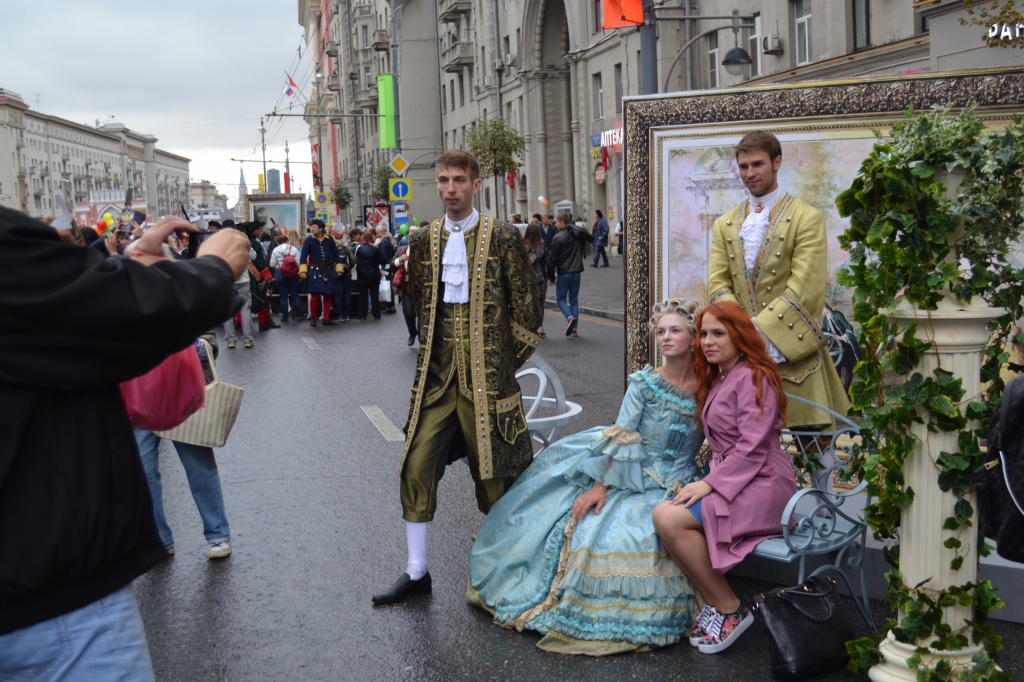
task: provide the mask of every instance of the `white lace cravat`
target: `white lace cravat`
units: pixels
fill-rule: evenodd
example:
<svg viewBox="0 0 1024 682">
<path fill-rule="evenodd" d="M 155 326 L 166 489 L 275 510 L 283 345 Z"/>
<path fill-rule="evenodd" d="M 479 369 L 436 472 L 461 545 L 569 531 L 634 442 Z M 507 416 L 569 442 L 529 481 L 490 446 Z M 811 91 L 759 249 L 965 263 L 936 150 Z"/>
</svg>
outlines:
<svg viewBox="0 0 1024 682">
<path fill-rule="evenodd" d="M 443 299 L 445 303 L 467 303 L 469 295 L 468 272 L 468 262 L 464 237 L 465 233 L 475 227 L 479 219 L 479 212 L 474 208 L 469 216 L 459 221 L 452 221 L 447 215 L 444 220 L 444 226 L 449 234 L 442 260 L 442 280 L 445 284 L 445 290 Z"/>
<path fill-rule="evenodd" d="M 755 197 L 748 195 L 750 212 L 743 222 L 739 232 L 743 247 L 745 264 L 748 272 L 753 270 L 757 259 L 757 255 L 767 229 L 770 223 L 769 213 L 785 191 L 780 187 L 772 192 L 760 197 Z M 757 206 L 761 206 L 761 211 L 755 211 Z"/>
</svg>

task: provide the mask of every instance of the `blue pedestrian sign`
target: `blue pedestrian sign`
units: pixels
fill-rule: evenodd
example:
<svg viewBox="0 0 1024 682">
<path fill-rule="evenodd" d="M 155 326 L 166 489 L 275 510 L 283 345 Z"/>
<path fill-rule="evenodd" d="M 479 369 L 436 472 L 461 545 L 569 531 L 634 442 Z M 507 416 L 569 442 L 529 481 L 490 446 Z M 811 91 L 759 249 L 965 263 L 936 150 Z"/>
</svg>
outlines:
<svg viewBox="0 0 1024 682">
<path fill-rule="evenodd" d="M 390 201 L 394 202 L 401 201 L 406 201 L 411 199 L 411 187 L 409 179 L 399 178 L 390 178 L 389 183 Z"/>
</svg>

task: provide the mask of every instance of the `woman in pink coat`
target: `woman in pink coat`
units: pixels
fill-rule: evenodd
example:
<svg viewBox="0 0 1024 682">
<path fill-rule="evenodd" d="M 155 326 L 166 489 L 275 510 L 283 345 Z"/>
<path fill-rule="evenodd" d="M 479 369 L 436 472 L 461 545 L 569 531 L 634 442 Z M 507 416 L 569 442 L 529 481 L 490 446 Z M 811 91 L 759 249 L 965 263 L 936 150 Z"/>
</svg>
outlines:
<svg viewBox="0 0 1024 682">
<path fill-rule="evenodd" d="M 765 350 L 765 342 L 745 311 L 734 302 L 718 302 L 706 307 L 698 321 L 694 365 L 698 383 L 696 397 L 703 430 L 712 452 L 710 474 L 681 488 L 674 498 L 661 503 L 654 509 L 653 524 L 666 550 L 707 603 L 690 634 L 690 643 L 703 653 L 716 653 L 728 648 L 753 622 L 753 616 L 733 592 L 724 576 L 763 540 L 783 535 L 779 520 L 788 501 L 796 491 L 795 476 L 788 458 L 779 443 L 787 402 L 775 363 Z"/>
</svg>

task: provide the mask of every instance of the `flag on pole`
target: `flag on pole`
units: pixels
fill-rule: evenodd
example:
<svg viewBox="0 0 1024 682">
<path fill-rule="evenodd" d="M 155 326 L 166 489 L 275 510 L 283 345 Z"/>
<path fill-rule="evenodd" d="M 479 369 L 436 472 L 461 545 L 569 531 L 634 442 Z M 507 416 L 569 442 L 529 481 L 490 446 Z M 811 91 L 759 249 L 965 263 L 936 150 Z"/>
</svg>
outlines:
<svg viewBox="0 0 1024 682">
<path fill-rule="evenodd" d="M 298 87 L 286 72 L 286 77 L 287 81 L 283 93 L 287 96 L 293 96 L 298 89 Z"/>
<path fill-rule="evenodd" d="M 601 163 L 607 172 L 609 166 L 609 154 L 607 146 L 601 146 Z"/>
<path fill-rule="evenodd" d="M 506 175 L 506 183 L 509 188 L 515 189 L 515 185 L 516 173 L 515 171 L 509 171 Z"/>
<path fill-rule="evenodd" d="M 643 0 L 601 0 L 603 17 L 602 29 L 612 29 L 622 27 L 632 27 L 643 23 Z"/>
</svg>

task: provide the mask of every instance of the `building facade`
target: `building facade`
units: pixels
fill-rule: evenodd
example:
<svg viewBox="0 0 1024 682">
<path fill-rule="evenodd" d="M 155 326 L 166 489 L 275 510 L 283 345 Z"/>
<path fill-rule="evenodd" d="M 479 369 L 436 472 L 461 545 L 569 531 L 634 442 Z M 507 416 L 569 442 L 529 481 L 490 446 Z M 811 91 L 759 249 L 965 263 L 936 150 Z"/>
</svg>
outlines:
<svg viewBox="0 0 1024 682">
<path fill-rule="evenodd" d="M 180 211 L 179 204 L 189 204 L 189 159 L 157 148 L 155 136 L 137 133 L 118 123 L 108 123 L 92 127 L 33 111 L 17 93 L 0 89 L 0 203 L 42 219 L 57 212 L 56 195 L 61 194 L 80 225 L 94 224 L 106 211 L 118 215 L 125 204 L 127 187 L 133 187 L 133 208 L 146 213 L 151 218 Z"/>
<path fill-rule="evenodd" d="M 395 15 L 400 144 L 413 165 L 413 213 L 440 212 L 440 204 L 420 205 L 417 186 L 433 200 L 428 164 L 441 148 L 464 147 L 467 132 L 482 120 L 500 115 L 526 139 L 526 152 L 513 183 L 502 177 L 497 196 L 492 196 L 493 183 L 485 180 L 480 199 L 481 209 L 507 217 L 512 214 L 553 213 L 557 206 L 591 219 L 598 208 L 615 223 L 623 209 L 622 98 L 642 94 L 642 41 L 638 28 L 603 29 L 602 0 L 407 0 L 398 3 Z M 986 28 L 960 24 L 966 14 L 961 0 L 895 3 L 885 0 L 670 0 L 655 9 L 657 91 L 679 92 L 824 79 L 866 78 L 925 70 L 951 70 L 1024 63 L 1024 49 L 991 49 L 985 45 Z M 299 17 L 329 88 L 326 102 L 321 91 L 320 109 L 339 113 L 321 131 L 325 150 L 325 183 L 366 183 L 391 154 L 377 149 L 376 119 L 357 116 L 376 113 L 375 75 L 389 70 L 391 49 L 390 6 L 382 0 L 299 0 Z M 752 61 L 731 74 L 721 62 L 732 47 L 744 48 Z"/>
</svg>

